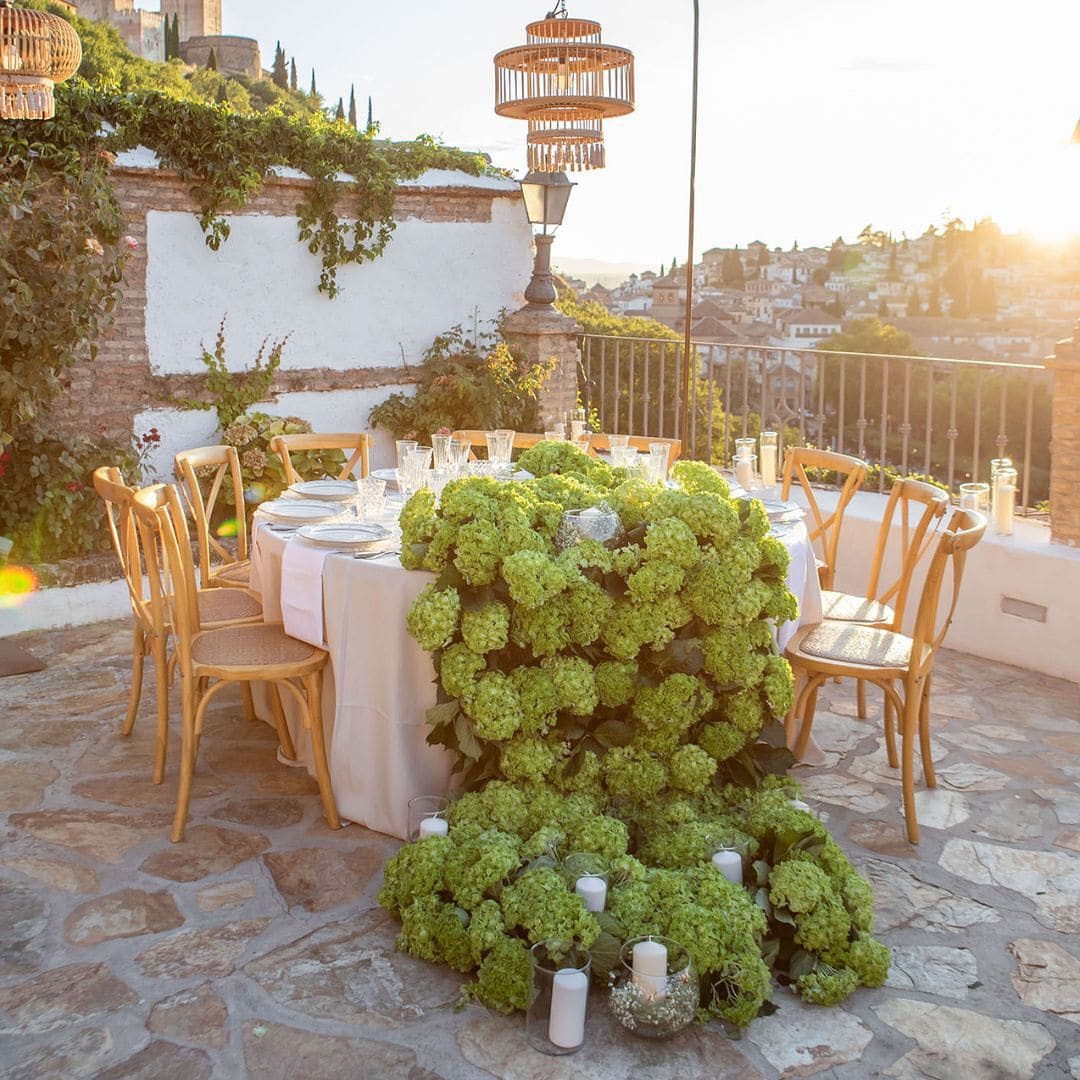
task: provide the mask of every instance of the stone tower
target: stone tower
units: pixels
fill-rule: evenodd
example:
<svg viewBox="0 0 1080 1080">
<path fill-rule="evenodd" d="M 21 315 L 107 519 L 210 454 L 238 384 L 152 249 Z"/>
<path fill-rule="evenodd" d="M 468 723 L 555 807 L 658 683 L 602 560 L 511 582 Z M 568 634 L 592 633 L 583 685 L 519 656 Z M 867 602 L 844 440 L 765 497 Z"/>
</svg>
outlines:
<svg viewBox="0 0 1080 1080">
<path fill-rule="evenodd" d="M 215 36 L 221 34 L 222 21 L 221 14 L 221 0 L 161 0 L 161 11 L 171 22 L 174 12 L 178 17 L 179 40 L 183 42 L 194 37 Z"/>
</svg>

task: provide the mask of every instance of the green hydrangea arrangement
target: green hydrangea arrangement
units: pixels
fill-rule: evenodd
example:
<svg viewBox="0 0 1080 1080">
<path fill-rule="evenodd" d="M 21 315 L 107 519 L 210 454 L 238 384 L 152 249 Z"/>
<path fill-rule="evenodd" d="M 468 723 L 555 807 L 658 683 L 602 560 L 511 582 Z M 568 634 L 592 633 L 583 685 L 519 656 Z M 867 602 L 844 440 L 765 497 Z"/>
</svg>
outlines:
<svg viewBox="0 0 1080 1080">
<path fill-rule="evenodd" d="M 773 624 L 797 617 L 797 606 L 786 586 L 787 551 L 768 535 L 768 519 L 760 503 L 731 499 L 726 481 L 702 462 L 678 462 L 672 487 L 651 486 L 590 458 L 570 443 L 542 443 L 523 454 L 519 464 L 537 478 L 513 485 L 478 477 L 448 483 L 437 507 L 430 491 L 416 494 L 402 513 L 403 565 L 436 575 L 413 602 L 407 629 L 435 658 L 440 700 L 430 714 L 430 742 L 452 750 L 468 791 L 451 806 L 449 835 L 406 845 L 389 861 L 379 902 L 403 923 L 398 947 L 472 975 L 467 993 L 502 1012 L 526 1007 L 530 982 L 528 947 L 541 940 L 572 940 L 593 951 L 593 972 L 604 978 L 625 939 L 649 933 L 671 936 L 688 947 L 701 981 L 702 1012 L 742 1026 L 768 1000 L 774 975 L 811 1003 L 835 1004 L 859 985 L 880 986 L 888 971 L 888 951 L 871 937 L 872 894 L 818 820 L 791 804 L 799 788 L 783 774 L 790 763 L 780 720 L 792 704 L 792 671 L 775 650 Z M 590 540 L 559 553 L 554 540 L 563 511 L 602 503 L 617 509 L 627 533 L 616 551 Z M 606 911 L 590 914 L 561 871 L 561 859 L 572 851 L 600 853 L 612 864 Z M 729 884 L 709 861 L 718 839 L 745 851 L 746 888 Z"/>
</svg>

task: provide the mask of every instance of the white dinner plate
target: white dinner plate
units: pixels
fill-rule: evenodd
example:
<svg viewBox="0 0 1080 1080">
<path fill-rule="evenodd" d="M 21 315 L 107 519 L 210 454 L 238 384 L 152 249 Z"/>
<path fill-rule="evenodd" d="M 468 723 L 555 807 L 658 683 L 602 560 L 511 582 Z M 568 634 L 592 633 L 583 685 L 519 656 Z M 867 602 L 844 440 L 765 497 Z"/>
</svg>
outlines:
<svg viewBox="0 0 1080 1080">
<path fill-rule="evenodd" d="M 293 499 L 279 499 L 264 503 L 259 506 L 259 511 L 273 520 L 294 523 L 310 524 L 327 521 L 339 516 L 342 512 L 341 506 L 323 502 L 292 498 Z"/>
<path fill-rule="evenodd" d="M 779 522 L 789 522 L 799 520 L 805 516 L 805 510 L 795 502 L 783 502 L 762 500 L 765 509 L 770 521 Z"/>
<path fill-rule="evenodd" d="M 372 470 L 369 475 L 373 477 L 384 481 L 388 487 L 397 488 L 397 470 L 393 468 L 383 468 Z"/>
<path fill-rule="evenodd" d="M 297 531 L 298 538 L 317 546 L 344 549 L 365 550 L 384 542 L 392 535 L 389 529 L 376 523 L 342 523 L 304 526 Z"/>
<path fill-rule="evenodd" d="M 302 497 L 315 500 L 348 501 L 356 499 L 358 495 L 358 488 L 355 482 L 333 479 L 322 479 L 293 484 L 288 488 L 289 492 Z"/>
</svg>

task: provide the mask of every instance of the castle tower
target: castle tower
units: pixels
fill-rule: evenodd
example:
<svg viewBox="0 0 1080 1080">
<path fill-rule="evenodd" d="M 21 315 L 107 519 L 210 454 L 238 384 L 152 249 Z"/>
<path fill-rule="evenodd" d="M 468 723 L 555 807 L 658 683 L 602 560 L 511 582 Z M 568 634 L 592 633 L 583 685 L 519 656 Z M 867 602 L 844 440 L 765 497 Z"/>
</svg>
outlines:
<svg viewBox="0 0 1080 1080">
<path fill-rule="evenodd" d="M 174 12 L 178 17 L 178 30 L 180 42 L 184 42 L 193 37 L 216 36 L 221 34 L 222 21 L 221 12 L 221 0 L 161 0 L 161 11 L 171 22 Z"/>
</svg>

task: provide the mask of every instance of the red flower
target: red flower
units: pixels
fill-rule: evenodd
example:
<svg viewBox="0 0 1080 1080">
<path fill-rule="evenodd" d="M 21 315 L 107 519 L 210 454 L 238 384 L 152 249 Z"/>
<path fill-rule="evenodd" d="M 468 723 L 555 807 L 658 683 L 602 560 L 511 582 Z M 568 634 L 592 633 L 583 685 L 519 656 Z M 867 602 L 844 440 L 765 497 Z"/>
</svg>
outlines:
<svg viewBox="0 0 1080 1080">
<path fill-rule="evenodd" d="M 98 430 L 100 436 L 104 437 L 108 431 L 108 427 L 104 424 L 100 424 Z"/>
<path fill-rule="evenodd" d="M 79 482 L 75 481 L 71 481 L 66 485 L 68 491 L 73 492 L 77 492 L 83 489 L 83 484 Z"/>
</svg>

